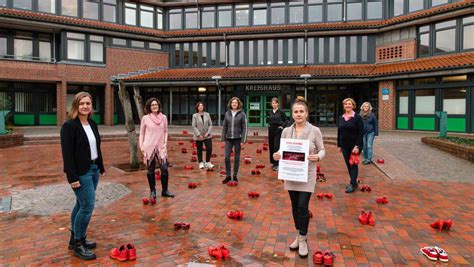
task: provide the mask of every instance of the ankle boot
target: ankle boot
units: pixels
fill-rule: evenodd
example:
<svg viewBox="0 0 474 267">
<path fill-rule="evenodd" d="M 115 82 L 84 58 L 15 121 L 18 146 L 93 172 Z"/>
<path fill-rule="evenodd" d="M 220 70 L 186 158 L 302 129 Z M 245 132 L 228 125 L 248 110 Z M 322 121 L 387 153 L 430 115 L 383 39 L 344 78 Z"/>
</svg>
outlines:
<svg viewBox="0 0 474 267">
<path fill-rule="evenodd" d="M 162 180 L 161 178 L 162 188 L 162 194 L 161 192 L 162 197 L 169 197 L 173 198 L 174 196 L 175 195 L 168 191 L 168 174 L 166 173 L 167 174 L 162 174 Z"/>
<path fill-rule="evenodd" d="M 308 252 L 307 237 L 306 235 L 299 235 L 298 241 L 298 253 L 300 257 L 304 258 L 308 256 Z"/>
<path fill-rule="evenodd" d="M 74 232 L 70 230 L 71 234 L 69 242 L 68 249 L 70 250 L 74 249 L 75 243 L 74 236 Z M 96 242 L 92 241 L 89 240 L 89 241 L 85 238 L 86 247 L 89 249 L 95 249 L 97 246 Z"/>
<path fill-rule="evenodd" d="M 91 260 L 96 259 L 96 255 L 89 249 L 86 246 L 85 242 L 85 238 L 81 238 L 83 239 L 75 240 L 74 239 L 75 244 L 73 252 L 75 256 L 79 257 L 80 259 L 87 260 Z"/>
<path fill-rule="evenodd" d="M 289 247 L 291 251 L 292 250 L 297 250 L 299 247 L 299 231 L 296 236 L 296 239 L 292 242 L 294 243 L 291 243 Z"/>
</svg>

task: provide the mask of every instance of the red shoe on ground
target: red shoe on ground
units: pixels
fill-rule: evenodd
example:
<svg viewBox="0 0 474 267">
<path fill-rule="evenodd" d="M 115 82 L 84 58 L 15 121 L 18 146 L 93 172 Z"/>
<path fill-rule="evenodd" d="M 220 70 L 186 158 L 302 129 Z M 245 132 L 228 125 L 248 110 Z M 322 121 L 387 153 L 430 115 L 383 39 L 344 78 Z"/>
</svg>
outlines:
<svg viewBox="0 0 474 267">
<path fill-rule="evenodd" d="M 453 222 L 450 218 L 449 220 L 443 221 L 443 226 L 442 228 L 448 231 L 449 231 L 452 226 Z"/>
<path fill-rule="evenodd" d="M 214 168 L 207 168 L 206 171 L 209 172 L 213 172 L 214 170 Z"/>
<path fill-rule="evenodd" d="M 182 133 L 184 135 L 188 135 L 188 131 L 187 130 L 183 130 Z"/>
<path fill-rule="evenodd" d="M 193 166 L 189 165 L 185 165 L 184 168 L 186 170 L 193 170 Z"/>
<path fill-rule="evenodd" d="M 434 247 L 428 246 L 429 247 L 424 247 L 420 249 L 420 252 L 424 255 L 429 259 L 434 261 L 438 260 L 438 253 L 436 249 Z"/>
<path fill-rule="evenodd" d="M 128 258 L 128 250 L 126 246 L 124 245 L 122 245 L 118 248 L 113 248 L 109 253 L 110 258 L 118 260 L 123 262 L 127 260 Z"/>
<path fill-rule="evenodd" d="M 144 205 L 147 205 L 149 202 L 148 198 L 144 197 L 142 200 Z"/>
<path fill-rule="evenodd" d="M 261 174 L 260 170 L 257 169 L 256 171 L 256 175 L 260 175 Z"/>
<path fill-rule="evenodd" d="M 388 199 L 385 197 L 380 197 L 376 199 L 376 203 L 381 204 L 385 204 L 389 203 Z"/>
<path fill-rule="evenodd" d="M 197 187 L 197 184 L 193 182 L 189 182 L 188 184 L 188 188 L 191 189 L 193 189 Z"/>
<path fill-rule="evenodd" d="M 175 222 L 173 225 L 175 230 L 177 230 L 182 229 L 183 223 L 184 222 Z"/>
<path fill-rule="evenodd" d="M 323 193 L 318 193 L 317 196 L 318 199 L 323 199 L 325 194 Z"/>
<path fill-rule="evenodd" d="M 440 232 L 443 228 L 443 224 L 444 225 L 443 221 L 441 219 L 437 219 L 436 221 L 430 224 L 431 227 L 439 230 Z"/>
<path fill-rule="evenodd" d="M 178 145 L 184 145 L 184 142 L 180 141 L 179 140 Z"/>
<path fill-rule="evenodd" d="M 218 249 L 220 248 L 215 248 L 209 247 L 208 250 L 209 254 L 211 257 L 215 257 L 217 260 L 221 260 L 222 258 L 222 250 Z"/>
<path fill-rule="evenodd" d="M 254 175 L 256 174 L 256 171 L 255 170 L 251 170 L 251 174 Z"/>
<path fill-rule="evenodd" d="M 331 251 L 327 250 L 324 253 L 323 258 L 323 262 L 325 266 L 332 266 L 334 261 L 335 256 Z"/>
<path fill-rule="evenodd" d="M 136 260 L 137 258 L 136 247 L 132 244 L 127 244 L 127 248 L 128 252 L 127 259 L 130 260 Z"/>
<path fill-rule="evenodd" d="M 384 164 L 385 163 L 384 159 L 377 159 L 376 162 L 380 164 Z"/>
<path fill-rule="evenodd" d="M 150 200 L 149 201 L 151 205 L 155 205 L 156 203 L 156 199 L 152 197 L 148 199 Z"/>
<path fill-rule="evenodd" d="M 183 222 L 182 225 L 182 229 L 185 230 L 191 229 L 190 228 L 190 223 Z"/>
<path fill-rule="evenodd" d="M 368 223 L 368 215 L 365 211 L 361 211 L 361 213 L 358 218 L 359 222 L 363 225 L 367 225 Z"/>
<path fill-rule="evenodd" d="M 313 263 L 317 265 L 319 265 L 323 264 L 323 255 L 322 251 L 315 251 L 313 255 Z"/>
<path fill-rule="evenodd" d="M 187 153 L 187 149 L 186 148 L 182 148 L 181 153 Z"/>
<path fill-rule="evenodd" d="M 438 255 L 438 259 L 443 262 L 448 262 L 448 255 L 446 251 L 441 248 L 440 248 L 436 246 L 434 248 L 436 251 Z"/>
<path fill-rule="evenodd" d="M 235 211 L 237 212 L 237 216 L 236 219 L 238 220 L 242 220 L 244 215 L 243 211 Z"/>
<path fill-rule="evenodd" d="M 191 162 L 197 162 L 197 158 L 194 156 L 191 157 Z"/>
<path fill-rule="evenodd" d="M 262 149 L 258 148 L 256 149 L 256 153 L 262 153 Z"/>
<path fill-rule="evenodd" d="M 232 210 L 227 212 L 227 217 L 231 219 L 236 219 L 238 215 L 237 212 L 238 211 L 234 211 Z"/>
<path fill-rule="evenodd" d="M 213 153 L 212 155 L 211 153 L 211 158 L 217 158 L 217 154 Z"/>
<path fill-rule="evenodd" d="M 368 224 L 372 226 L 375 226 L 375 217 L 374 217 L 372 212 L 370 211 L 367 215 Z"/>
<path fill-rule="evenodd" d="M 230 253 L 229 249 L 228 249 L 223 245 L 221 245 L 217 248 L 221 251 L 222 259 L 226 260 L 230 258 Z"/>
<path fill-rule="evenodd" d="M 329 199 L 332 199 L 333 195 L 332 193 L 325 193 L 324 196 Z"/>
<path fill-rule="evenodd" d="M 263 148 L 263 151 L 268 151 L 268 147 L 266 146 L 261 147 Z"/>
<path fill-rule="evenodd" d="M 253 144 L 253 141 L 247 141 L 248 144 Z"/>
<path fill-rule="evenodd" d="M 197 155 L 197 153 L 194 149 L 192 152 L 192 155 Z"/>
</svg>

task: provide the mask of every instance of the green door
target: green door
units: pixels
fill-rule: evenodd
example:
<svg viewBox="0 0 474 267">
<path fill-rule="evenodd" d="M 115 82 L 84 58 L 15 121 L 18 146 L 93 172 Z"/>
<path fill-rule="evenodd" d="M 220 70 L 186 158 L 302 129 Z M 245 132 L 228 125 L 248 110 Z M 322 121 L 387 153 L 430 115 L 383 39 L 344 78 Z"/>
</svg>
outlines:
<svg viewBox="0 0 474 267">
<path fill-rule="evenodd" d="M 248 126 L 257 126 L 261 127 L 267 125 L 267 113 L 272 109 L 271 104 L 271 99 L 274 97 L 279 97 L 275 95 L 247 95 L 246 107 L 248 119 Z"/>
</svg>

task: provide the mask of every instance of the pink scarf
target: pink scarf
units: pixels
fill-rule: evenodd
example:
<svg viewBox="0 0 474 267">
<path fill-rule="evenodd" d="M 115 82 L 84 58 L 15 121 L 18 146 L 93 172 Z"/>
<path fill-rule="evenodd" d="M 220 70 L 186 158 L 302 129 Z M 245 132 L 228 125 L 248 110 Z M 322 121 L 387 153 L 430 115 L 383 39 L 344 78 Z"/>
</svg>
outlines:
<svg viewBox="0 0 474 267">
<path fill-rule="evenodd" d="M 156 124 L 159 125 L 161 124 L 164 118 L 163 114 L 161 112 L 157 114 L 156 114 L 152 112 L 152 113 L 149 114 L 150 119 Z"/>
<path fill-rule="evenodd" d="M 348 116 L 345 112 L 343 115 L 344 120 L 347 121 L 354 117 L 355 116 L 355 112 L 353 110 L 352 113 L 349 115 Z"/>
</svg>

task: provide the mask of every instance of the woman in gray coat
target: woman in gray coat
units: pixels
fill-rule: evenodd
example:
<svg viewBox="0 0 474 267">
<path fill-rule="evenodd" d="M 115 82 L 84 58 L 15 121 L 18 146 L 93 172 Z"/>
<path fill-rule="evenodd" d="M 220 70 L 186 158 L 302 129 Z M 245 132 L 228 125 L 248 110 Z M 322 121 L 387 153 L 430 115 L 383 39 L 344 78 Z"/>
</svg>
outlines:
<svg viewBox="0 0 474 267">
<path fill-rule="evenodd" d="M 193 139 L 195 140 L 197 147 L 197 155 L 200 169 L 208 168 L 210 169 L 214 167 L 210 160 L 212 153 L 212 137 L 211 133 L 212 127 L 212 121 L 208 112 L 204 112 L 204 103 L 199 101 L 195 106 L 196 112 L 192 117 Z M 203 161 L 202 158 L 203 144 L 206 148 L 206 161 Z"/>
<path fill-rule="evenodd" d="M 222 130 L 221 141 L 225 141 L 225 156 L 226 178 L 221 182 L 225 184 L 232 180 L 238 182 L 237 176 L 238 174 L 240 159 L 241 144 L 243 144 L 246 142 L 247 134 L 247 122 L 245 113 L 241 110 L 243 105 L 238 97 L 233 97 L 228 101 L 228 106 L 229 110 L 225 113 Z M 230 155 L 233 148 L 234 150 L 234 166 L 233 175 L 231 179 L 231 170 Z"/>
<path fill-rule="evenodd" d="M 290 250 L 298 250 L 299 257 L 307 257 L 308 253 L 307 237 L 309 221 L 309 212 L 308 208 L 311 195 L 314 191 L 316 183 L 316 176 L 317 162 L 323 159 L 325 155 L 325 150 L 322 135 L 320 129 L 307 121 L 308 115 L 308 108 L 307 103 L 304 98 L 300 97 L 293 103 L 291 112 L 294 122 L 291 126 L 284 129 L 282 133 L 281 138 L 309 140 L 309 155 L 307 160 L 309 161 L 308 170 L 308 182 L 298 182 L 285 180 L 285 189 L 289 191 L 292 207 L 292 212 L 295 225 L 298 232 L 296 239 L 290 246 Z M 273 154 L 275 160 L 280 160 L 281 156 L 279 151 Z"/>
</svg>

